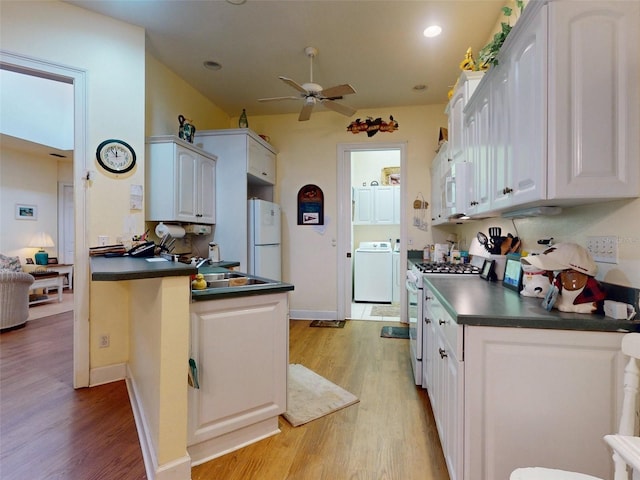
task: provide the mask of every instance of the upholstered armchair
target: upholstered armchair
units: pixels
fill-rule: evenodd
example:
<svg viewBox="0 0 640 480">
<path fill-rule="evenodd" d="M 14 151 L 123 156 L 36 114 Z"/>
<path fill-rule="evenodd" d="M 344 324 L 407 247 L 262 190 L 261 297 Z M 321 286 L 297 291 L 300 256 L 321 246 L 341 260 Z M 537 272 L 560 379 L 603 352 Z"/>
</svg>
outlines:
<svg viewBox="0 0 640 480">
<path fill-rule="evenodd" d="M 8 270 L 0 270 L 0 331 L 25 324 L 29 315 L 29 288 L 34 281 L 34 277 L 27 273 Z"/>
</svg>

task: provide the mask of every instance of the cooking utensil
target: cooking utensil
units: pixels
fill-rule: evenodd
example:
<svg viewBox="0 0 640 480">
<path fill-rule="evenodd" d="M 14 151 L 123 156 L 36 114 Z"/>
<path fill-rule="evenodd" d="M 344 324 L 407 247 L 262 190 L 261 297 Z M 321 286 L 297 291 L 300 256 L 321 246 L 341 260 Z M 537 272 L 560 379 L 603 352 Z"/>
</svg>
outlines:
<svg viewBox="0 0 640 480">
<path fill-rule="evenodd" d="M 501 228 L 499 227 L 490 227 L 488 230 L 489 233 L 489 237 L 500 237 L 501 235 Z"/>
<path fill-rule="evenodd" d="M 510 250 L 512 246 L 513 237 L 512 236 L 509 236 L 505 237 L 500 237 L 504 240 L 501 241 L 500 247 L 500 251 L 501 255 L 506 255 Z"/>
<path fill-rule="evenodd" d="M 490 252 L 490 248 L 487 236 L 482 232 L 478 232 L 476 236 L 477 239 L 480 244 L 489 252 Z"/>
</svg>

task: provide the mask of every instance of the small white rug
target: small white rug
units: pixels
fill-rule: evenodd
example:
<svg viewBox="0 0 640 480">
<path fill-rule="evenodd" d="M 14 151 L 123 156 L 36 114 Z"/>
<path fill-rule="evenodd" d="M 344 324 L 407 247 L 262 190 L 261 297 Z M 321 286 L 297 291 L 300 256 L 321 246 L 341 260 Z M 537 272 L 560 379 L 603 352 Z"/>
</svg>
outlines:
<svg viewBox="0 0 640 480">
<path fill-rule="evenodd" d="M 288 398 L 287 411 L 282 415 L 292 426 L 296 427 L 341 409 L 359 402 L 357 397 L 300 364 L 290 364 L 288 379 Z"/>
<path fill-rule="evenodd" d="M 71 311 L 74 309 L 74 298 L 72 292 L 64 292 L 62 302 L 57 302 L 57 294 L 55 291 L 48 296 L 53 300 L 44 303 L 33 305 L 29 307 L 29 315 L 28 319 L 29 321 Z"/>
</svg>

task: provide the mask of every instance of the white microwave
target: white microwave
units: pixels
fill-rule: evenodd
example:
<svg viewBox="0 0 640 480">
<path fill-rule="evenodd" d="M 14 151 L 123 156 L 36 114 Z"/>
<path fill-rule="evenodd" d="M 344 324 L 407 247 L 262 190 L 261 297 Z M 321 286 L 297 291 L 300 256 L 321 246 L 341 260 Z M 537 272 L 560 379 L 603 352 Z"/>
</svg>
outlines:
<svg viewBox="0 0 640 480">
<path fill-rule="evenodd" d="M 447 217 L 459 217 L 465 215 L 468 210 L 473 191 L 473 165 L 467 162 L 451 163 L 442 180 L 443 203 L 445 206 L 445 213 Z"/>
</svg>

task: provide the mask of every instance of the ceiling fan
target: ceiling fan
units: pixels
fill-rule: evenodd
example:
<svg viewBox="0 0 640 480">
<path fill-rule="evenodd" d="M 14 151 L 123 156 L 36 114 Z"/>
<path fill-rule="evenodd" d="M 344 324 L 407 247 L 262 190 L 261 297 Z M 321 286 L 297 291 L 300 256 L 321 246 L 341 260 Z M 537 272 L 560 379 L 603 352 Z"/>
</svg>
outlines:
<svg viewBox="0 0 640 480">
<path fill-rule="evenodd" d="M 319 102 L 329 109 L 347 116 L 351 116 L 356 113 L 356 109 L 346 105 L 338 103 L 334 100 L 342 99 L 344 95 L 352 94 L 356 93 L 355 89 L 349 84 L 344 84 L 325 89 L 313 82 L 313 58 L 318 55 L 318 50 L 313 47 L 306 47 L 304 51 L 310 60 L 310 82 L 301 85 L 289 78 L 282 76 L 279 77 L 282 81 L 295 89 L 299 92 L 299 96 L 286 96 L 257 99 L 261 102 L 288 100 L 297 100 L 302 99 L 304 103 L 298 119 L 300 121 L 304 121 L 309 120 L 312 111 L 315 104 Z"/>
</svg>

